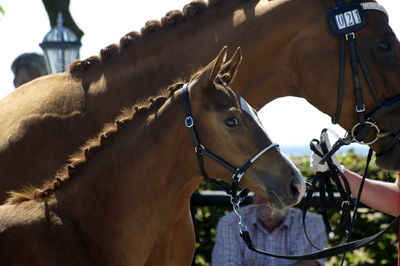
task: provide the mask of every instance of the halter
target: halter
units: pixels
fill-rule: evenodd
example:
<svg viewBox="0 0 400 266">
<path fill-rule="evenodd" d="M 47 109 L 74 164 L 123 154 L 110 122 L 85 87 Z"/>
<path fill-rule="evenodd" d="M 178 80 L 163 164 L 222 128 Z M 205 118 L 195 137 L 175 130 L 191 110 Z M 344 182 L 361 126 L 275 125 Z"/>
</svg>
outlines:
<svg viewBox="0 0 400 266">
<path fill-rule="evenodd" d="M 238 195 L 239 187 L 239 183 L 248 168 L 260 157 L 265 153 L 271 149 L 279 146 L 275 142 L 267 146 L 240 167 L 238 168 L 233 166 L 218 156 L 214 153 L 208 150 L 200 141 L 197 133 L 195 127 L 195 119 L 193 118 L 190 106 L 189 95 L 188 90 L 189 84 L 185 83 L 183 86 L 182 91 L 184 108 L 186 113 L 186 117 L 184 121 L 185 125 L 189 130 L 193 140 L 195 148 L 194 149 L 197 156 L 198 164 L 201 172 L 206 181 L 210 182 L 218 186 L 226 192 L 231 198 L 231 202 L 234 202 L 238 204 L 247 196 L 248 192 L 245 188 Z M 205 170 L 203 156 L 207 156 L 208 157 L 222 166 L 228 170 L 232 173 L 232 185 L 230 189 L 223 183 L 209 177 Z"/>
</svg>

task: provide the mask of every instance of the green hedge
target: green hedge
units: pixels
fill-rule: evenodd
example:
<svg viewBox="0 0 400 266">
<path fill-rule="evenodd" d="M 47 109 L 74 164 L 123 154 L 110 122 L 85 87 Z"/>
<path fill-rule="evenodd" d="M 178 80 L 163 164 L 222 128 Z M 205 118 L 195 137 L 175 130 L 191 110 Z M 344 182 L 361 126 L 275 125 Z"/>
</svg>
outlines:
<svg viewBox="0 0 400 266">
<path fill-rule="evenodd" d="M 206 206 L 192 209 L 196 234 L 196 251 L 193 265 L 210 265 L 211 257 L 211 252 L 215 238 L 215 229 L 220 217 L 231 210 L 231 208 L 220 208 L 213 206 Z M 397 265 L 397 230 L 393 227 L 383 236 L 378 240 L 372 244 L 350 253 L 346 253 L 346 260 L 345 265 Z M 393 217 L 368 208 L 361 208 L 350 240 L 360 239 L 374 234 L 389 224 Z M 339 155 L 339 161 L 347 168 L 362 175 L 366 163 L 365 156 L 356 155 L 352 150 L 344 155 Z M 396 175 L 392 173 L 379 169 L 375 164 L 373 159 L 370 165 L 368 172 L 370 177 L 374 179 L 384 180 L 390 182 L 394 182 Z M 312 177 L 312 173 L 309 168 L 309 159 L 307 155 L 303 157 L 293 157 L 292 160 L 309 181 Z M 329 245 L 331 246 L 339 244 L 343 236 L 343 232 L 337 233 L 329 233 Z M 341 256 L 330 258 L 327 264 L 332 265 L 340 265 Z M 334 226 L 338 218 L 338 213 L 332 211 L 332 217 L 331 222 Z M 209 185 L 204 184 L 201 189 L 210 189 Z"/>
</svg>

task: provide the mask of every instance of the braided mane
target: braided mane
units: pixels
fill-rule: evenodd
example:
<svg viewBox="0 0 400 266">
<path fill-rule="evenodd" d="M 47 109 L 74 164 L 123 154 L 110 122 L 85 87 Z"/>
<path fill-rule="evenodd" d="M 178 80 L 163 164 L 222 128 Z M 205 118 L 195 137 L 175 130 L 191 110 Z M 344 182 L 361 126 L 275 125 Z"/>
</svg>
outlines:
<svg viewBox="0 0 400 266">
<path fill-rule="evenodd" d="M 165 16 L 160 21 L 156 20 L 150 20 L 145 23 L 140 32 L 134 31 L 128 33 L 120 39 L 119 44 L 111 44 L 101 50 L 99 56 L 92 56 L 84 60 L 77 60 L 70 64 L 70 72 L 73 74 L 80 73 L 88 69 L 93 66 L 106 62 L 110 59 L 125 53 L 128 50 L 134 49 L 146 39 L 146 37 L 151 36 L 157 32 L 161 32 L 174 26 L 189 20 L 194 17 L 205 12 L 209 9 L 220 4 L 229 2 L 233 0 L 208 0 L 207 3 L 202 0 L 195 0 L 184 6 L 182 11 L 178 10 L 174 10 L 167 12 Z"/>
<path fill-rule="evenodd" d="M 106 124 L 97 136 L 90 139 L 73 155 L 69 158 L 69 163 L 61 167 L 56 174 L 54 179 L 45 183 L 41 188 L 26 187 L 18 191 L 12 191 L 8 192 L 9 196 L 5 203 L 15 204 L 23 201 L 34 200 L 39 200 L 51 195 L 57 190 L 61 188 L 65 185 L 89 162 L 92 157 L 106 145 L 122 130 L 137 117 L 142 117 L 151 111 L 158 110 L 165 102 L 165 101 L 173 96 L 175 92 L 183 86 L 184 82 L 178 82 L 161 91 L 158 95 L 140 103 L 136 104 L 129 108 L 125 108 L 114 122 Z"/>
</svg>

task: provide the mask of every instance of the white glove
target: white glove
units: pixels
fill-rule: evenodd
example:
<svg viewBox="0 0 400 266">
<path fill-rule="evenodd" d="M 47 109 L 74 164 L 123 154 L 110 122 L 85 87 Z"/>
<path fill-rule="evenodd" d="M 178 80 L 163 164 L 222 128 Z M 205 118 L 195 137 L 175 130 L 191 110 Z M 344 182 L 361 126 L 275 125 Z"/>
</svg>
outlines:
<svg viewBox="0 0 400 266">
<path fill-rule="evenodd" d="M 313 173 L 320 172 L 324 172 L 329 170 L 328 165 L 326 162 L 323 164 L 318 163 L 320 162 L 322 158 L 316 154 L 317 153 L 312 152 L 310 158 L 310 167 L 313 172 Z M 335 154 L 334 153 L 331 157 L 333 162 L 343 174 L 345 168 L 344 166 L 340 164 Z M 324 140 L 326 144 L 328 151 L 332 150 L 331 149 L 331 145 L 330 143 L 328 134 L 324 131 L 321 136 L 322 140 Z M 316 149 L 322 153 L 322 149 L 320 145 L 320 144 L 315 145 Z"/>
</svg>

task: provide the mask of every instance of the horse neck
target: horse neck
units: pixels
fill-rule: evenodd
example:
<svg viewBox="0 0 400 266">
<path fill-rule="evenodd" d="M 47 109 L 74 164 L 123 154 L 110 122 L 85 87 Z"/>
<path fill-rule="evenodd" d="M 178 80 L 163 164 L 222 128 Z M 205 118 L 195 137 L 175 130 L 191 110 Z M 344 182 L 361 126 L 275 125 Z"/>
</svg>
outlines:
<svg viewBox="0 0 400 266">
<path fill-rule="evenodd" d="M 194 155 L 190 135 L 183 123 L 183 119 L 175 119 L 179 117 L 184 117 L 181 97 L 175 97 L 164 104 L 162 108 L 148 115 L 140 114 L 136 122 L 131 121 L 114 136 L 82 167 L 82 171 L 72 178 L 69 184 L 57 192 L 57 207 L 64 213 L 78 224 L 93 239 L 98 243 L 105 243 L 107 249 L 114 246 L 116 250 L 122 250 L 118 256 L 130 256 L 132 249 L 138 264 L 146 258 L 161 231 L 165 226 L 172 213 L 181 211 L 178 205 L 185 206 L 185 202 L 177 203 L 182 194 L 192 194 L 187 192 L 187 185 L 192 183 L 191 177 L 196 176 Z M 137 236 L 141 236 L 139 242 Z"/>
<path fill-rule="evenodd" d="M 146 97 L 155 93 L 147 88 L 159 89 L 175 81 L 177 77 L 186 78 L 201 66 L 205 65 L 225 44 L 232 48 L 241 47 L 245 57 L 234 85 L 238 92 L 243 96 L 256 108 L 261 107 L 273 99 L 288 95 L 302 96 L 296 85 L 298 81 L 296 74 L 289 63 L 293 41 L 300 31 L 318 14 L 318 1 L 313 0 L 305 1 L 294 0 L 290 1 L 229 1 L 221 6 L 213 7 L 198 16 L 184 22 L 145 36 L 140 44 L 133 45 L 111 63 L 103 65 L 104 81 L 90 87 L 91 97 L 97 97 L 97 104 L 103 106 L 99 112 L 108 112 L 140 97 Z M 301 9 L 308 12 L 297 12 Z M 97 80 L 93 77 L 87 80 Z"/>
</svg>

